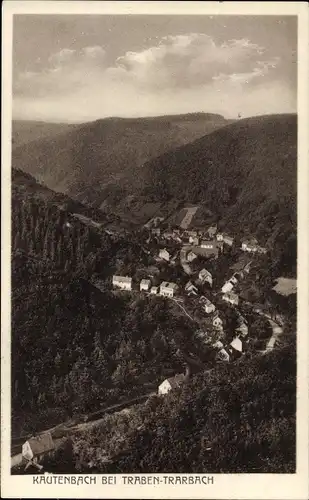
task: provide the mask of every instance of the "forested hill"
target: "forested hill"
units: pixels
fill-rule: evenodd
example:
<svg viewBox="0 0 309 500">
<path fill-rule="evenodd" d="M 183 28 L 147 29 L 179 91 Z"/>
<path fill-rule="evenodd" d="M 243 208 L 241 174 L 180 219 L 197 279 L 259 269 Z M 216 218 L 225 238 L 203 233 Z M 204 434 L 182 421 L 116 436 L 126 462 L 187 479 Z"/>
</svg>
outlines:
<svg viewBox="0 0 309 500">
<path fill-rule="evenodd" d="M 13 124 L 13 142 L 22 146 L 13 148 L 12 157 L 12 165 L 29 173 L 52 189 L 63 192 L 80 201 L 99 207 L 113 189 L 117 192 L 122 189 L 122 196 L 130 194 L 139 187 L 140 173 L 144 162 L 169 150 L 192 141 L 225 125 L 230 122 L 219 115 L 203 113 L 192 113 L 194 114 L 131 119 L 117 118 L 104 119 L 80 125 L 68 126 L 42 123 L 41 131 L 38 124 L 29 123 L 29 129 L 17 122 Z"/>
<path fill-rule="evenodd" d="M 139 267 L 149 265 L 148 256 L 137 242 L 117 235 L 111 236 L 103 230 L 84 223 L 72 216 L 71 209 L 82 211 L 81 205 L 38 184 L 30 176 L 13 170 L 12 195 L 12 293 L 11 297 L 12 323 L 12 435 L 40 431 L 63 421 L 77 412 L 84 413 L 152 391 L 162 379 L 180 371 L 183 367 L 176 355 L 175 340 L 188 339 L 188 327 L 183 318 L 174 317 L 166 300 L 155 301 L 132 294 L 116 294 L 111 289 L 111 275 L 121 273 L 135 275 Z"/>
<path fill-rule="evenodd" d="M 295 115 L 270 115 L 240 120 L 220 129 L 189 144 L 167 153 L 147 163 L 143 169 L 145 190 L 155 200 L 164 200 L 171 197 L 188 201 L 193 203 L 204 202 L 223 217 L 223 223 L 238 235 L 241 230 L 251 231 L 274 241 L 279 237 L 284 241 L 296 230 L 297 182 L 297 119 Z"/>
</svg>

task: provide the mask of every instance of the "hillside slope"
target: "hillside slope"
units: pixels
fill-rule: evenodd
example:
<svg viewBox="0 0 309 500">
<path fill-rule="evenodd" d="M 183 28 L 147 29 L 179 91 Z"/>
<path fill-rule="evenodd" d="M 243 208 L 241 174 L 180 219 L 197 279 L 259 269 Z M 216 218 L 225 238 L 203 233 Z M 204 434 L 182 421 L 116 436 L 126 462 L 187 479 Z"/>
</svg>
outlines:
<svg viewBox="0 0 309 500">
<path fill-rule="evenodd" d="M 51 138 L 59 134 L 67 132 L 74 128 L 78 126 L 76 125 L 67 124 L 61 123 L 50 123 L 35 121 L 13 120 L 12 125 L 12 144 L 13 148 L 15 148 L 26 144 L 32 141 L 47 137 Z"/>
<path fill-rule="evenodd" d="M 12 159 L 13 167 L 21 169 L 33 175 L 41 182 L 51 188 L 65 193 L 80 201 L 100 206 L 111 190 L 121 191 L 121 197 L 126 191 L 126 187 L 131 192 L 138 184 L 141 168 L 146 161 L 169 150 L 192 141 L 229 123 L 220 115 L 198 113 L 186 115 L 133 119 L 111 118 L 75 126 L 55 135 L 40 138 L 23 144 L 19 147 L 14 147 Z"/>
<path fill-rule="evenodd" d="M 154 200 L 166 200 L 172 197 L 196 203 L 203 202 L 223 218 L 223 224 L 232 231 L 245 230 L 255 232 L 260 229 L 265 238 L 276 238 L 276 232 L 282 232 L 277 228 L 278 223 L 283 224 L 289 232 L 296 228 L 297 166 L 297 120 L 295 115 L 271 115 L 241 120 L 218 130 L 189 144 L 167 153 L 147 163 L 143 169 L 145 190 Z"/>
</svg>

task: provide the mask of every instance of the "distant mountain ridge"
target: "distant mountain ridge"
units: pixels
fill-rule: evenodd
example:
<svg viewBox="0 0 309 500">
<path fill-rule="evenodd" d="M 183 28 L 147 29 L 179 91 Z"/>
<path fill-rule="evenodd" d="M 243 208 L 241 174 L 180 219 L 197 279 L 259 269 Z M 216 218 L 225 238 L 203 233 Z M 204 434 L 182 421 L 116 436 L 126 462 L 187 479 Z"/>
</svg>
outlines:
<svg viewBox="0 0 309 500">
<path fill-rule="evenodd" d="M 37 132 L 37 123 L 35 127 L 36 132 L 25 131 L 23 139 L 21 129 L 25 126 L 19 127 L 19 135 L 14 138 L 18 125 L 13 126 L 13 140 L 23 145 L 14 148 L 12 157 L 13 167 L 26 171 L 52 189 L 63 192 L 76 199 L 99 207 L 111 189 L 122 189 L 126 193 L 134 191 L 139 183 L 140 173 L 145 162 L 167 151 L 188 143 L 225 125 L 230 122 L 217 114 L 194 114 L 144 118 L 110 118 L 73 126 L 66 125 L 52 126 L 43 125 L 42 137 L 27 142 L 27 138 L 34 137 Z"/>
</svg>

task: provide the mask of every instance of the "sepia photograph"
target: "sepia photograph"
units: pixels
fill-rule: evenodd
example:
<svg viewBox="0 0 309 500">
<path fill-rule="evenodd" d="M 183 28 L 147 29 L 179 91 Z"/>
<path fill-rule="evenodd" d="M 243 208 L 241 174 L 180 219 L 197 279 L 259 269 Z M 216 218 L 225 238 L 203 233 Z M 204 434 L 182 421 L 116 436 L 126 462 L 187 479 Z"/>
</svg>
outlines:
<svg viewBox="0 0 309 500">
<path fill-rule="evenodd" d="M 154 475 L 159 478 L 190 474 L 210 480 L 215 474 L 297 474 L 297 444 L 296 425 L 298 329 L 298 180 L 298 15 L 290 15 L 152 14 L 64 14 L 56 12 L 12 15 L 12 99 L 10 147 L 10 294 L 10 474 L 15 476 L 84 475 Z"/>
</svg>

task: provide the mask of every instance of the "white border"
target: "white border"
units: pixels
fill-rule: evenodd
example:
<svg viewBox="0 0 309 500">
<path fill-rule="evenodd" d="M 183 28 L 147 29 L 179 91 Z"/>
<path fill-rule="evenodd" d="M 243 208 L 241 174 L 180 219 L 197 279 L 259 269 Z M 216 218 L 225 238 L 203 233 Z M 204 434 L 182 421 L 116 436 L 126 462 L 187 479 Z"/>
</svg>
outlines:
<svg viewBox="0 0 309 500">
<path fill-rule="evenodd" d="M 1 317 L 2 347 L 1 352 L 2 398 L 1 427 L 2 431 L 1 450 L 1 476 L 2 496 L 8 498 L 137 498 L 196 498 L 279 499 L 304 500 L 309 498 L 308 489 L 308 309 L 309 302 L 308 285 L 308 257 L 309 253 L 308 238 L 309 216 L 307 196 L 309 192 L 308 175 L 308 75 L 308 34 L 309 16 L 306 2 L 166 2 L 142 2 L 12 1 L 7 0 L 3 2 L 2 41 L 2 190 L 1 260 L 2 266 L 1 291 Z M 119 476 L 117 486 L 101 486 L 101 476 L 97 476 L 97 485 L 64 486 L 60 485 L 32 485 L 32 476 L 10 476 L 10 469 L 10 361 L 10 198 L 11 194 L 10 177 L 11 152 L 10 147 L 12 106 L 11 101 L 12 74 L 12 15 L 19 14 L 160 14 L 169 15 L 298 15 L 298 21 L 298 285 L 298 363 L 297 432 L 297 474 L 214 474 L 214 485 L 202 486 L 124 486 Z"/>
</svg>

